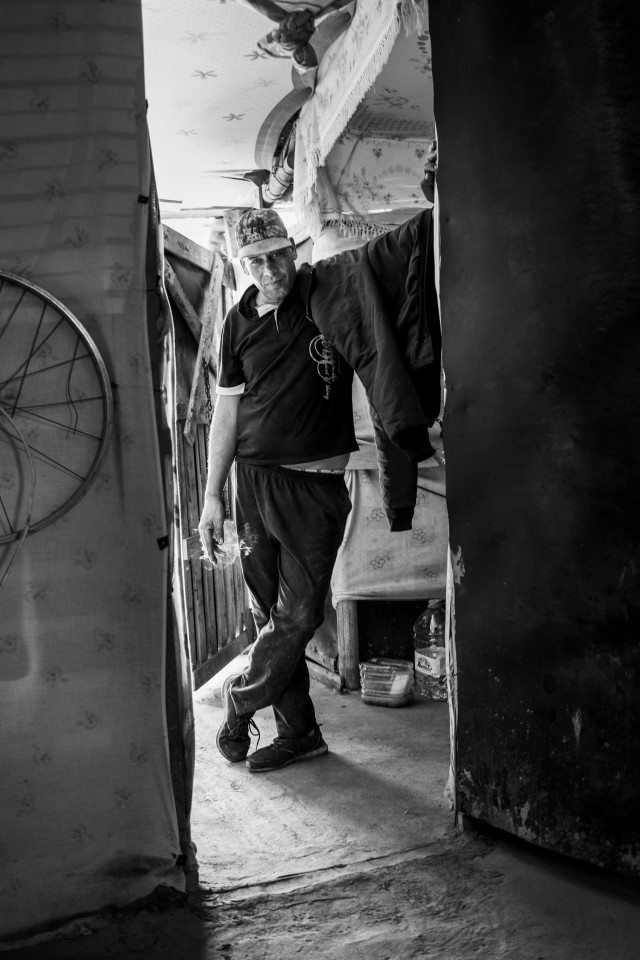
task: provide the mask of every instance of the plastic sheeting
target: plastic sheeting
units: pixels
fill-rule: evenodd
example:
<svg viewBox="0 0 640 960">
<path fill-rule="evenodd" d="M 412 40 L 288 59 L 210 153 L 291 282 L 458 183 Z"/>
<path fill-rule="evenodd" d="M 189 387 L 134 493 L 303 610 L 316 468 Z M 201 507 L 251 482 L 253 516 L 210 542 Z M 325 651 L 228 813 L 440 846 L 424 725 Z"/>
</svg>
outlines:
<svg viewBox="0 0 640 960">
<path fill-rule="evenodd" d="M 0 745 L 1 767 L 0 940 L 48 935 L 57 926 L 110 905 L 120 905 L 150 893 L 161 882 L 182 889 L 183 873 L 176 865 L 180 851 L 170 773 L 165 716 L 165 621 L 167 570 L 166 528 L 150 371 L 145 303 L 145 256 L 150 178 L 144 94 L 139 2 L 98 3 L 34 2 L 3 5 L 0 173 L 0 267 L 31 279 L 63 302 L 87 328 L 100 349 L 116 393 L 114 432 L 106 461 L 86 496 L 57 522 L 28 536 L 3 587 L 0 629 Z M 9 561 L 16 544 L 0 545 L 0 574 Z M 3 483 L 11 480 L 5 449 L 1 470 Z"/>
</svg>

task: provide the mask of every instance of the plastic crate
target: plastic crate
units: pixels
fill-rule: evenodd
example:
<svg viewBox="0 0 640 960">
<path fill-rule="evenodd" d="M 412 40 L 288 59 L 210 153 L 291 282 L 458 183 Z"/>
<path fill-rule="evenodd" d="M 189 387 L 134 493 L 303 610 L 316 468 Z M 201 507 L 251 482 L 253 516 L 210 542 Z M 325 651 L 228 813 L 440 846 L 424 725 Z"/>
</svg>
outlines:
<svg viewBox="0 0 640 960">
<path fill-rule="evenodd" d="M 362 700 L 367 703 L 391 707 L 398 707 L 406 705 L 412 702 L 414 698 L 414 671 L 413 664 L 409 661 L 387 658 L 375 658 L 370 661 L 360 663 L 361 693 Z"/>
</svg>

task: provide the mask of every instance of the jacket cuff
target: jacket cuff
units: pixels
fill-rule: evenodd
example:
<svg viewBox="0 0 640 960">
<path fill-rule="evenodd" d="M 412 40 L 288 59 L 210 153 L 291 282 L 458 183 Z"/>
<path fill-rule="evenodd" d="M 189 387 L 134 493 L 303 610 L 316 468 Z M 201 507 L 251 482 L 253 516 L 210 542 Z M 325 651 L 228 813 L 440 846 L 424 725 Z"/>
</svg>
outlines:
<svg viewBox="0 0 640 960">
<path fill-rule="evenodd" d="M 389 520 L 391 532 L 399 532 L 411 530 L 414 511 L 414 506 L 409 507 L 397 508 L 391 508 L 386 511 Z"/>
</svg>

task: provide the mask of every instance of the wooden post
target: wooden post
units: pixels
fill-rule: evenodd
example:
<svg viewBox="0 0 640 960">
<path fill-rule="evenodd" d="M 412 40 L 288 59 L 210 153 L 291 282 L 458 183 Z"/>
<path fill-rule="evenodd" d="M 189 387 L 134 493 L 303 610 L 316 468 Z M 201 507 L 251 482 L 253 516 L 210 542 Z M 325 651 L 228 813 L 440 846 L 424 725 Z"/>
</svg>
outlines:
<svg viewBox="0 0 640 960">
<path fill-rule="evenodd" d="M 338 660 L 339 674 L 347 690 L 356 690 L 360 688 L 359 660 L 359 648 L 356 600 L 341 600 L 336 605 L 338 649 Z"/>
</svg>

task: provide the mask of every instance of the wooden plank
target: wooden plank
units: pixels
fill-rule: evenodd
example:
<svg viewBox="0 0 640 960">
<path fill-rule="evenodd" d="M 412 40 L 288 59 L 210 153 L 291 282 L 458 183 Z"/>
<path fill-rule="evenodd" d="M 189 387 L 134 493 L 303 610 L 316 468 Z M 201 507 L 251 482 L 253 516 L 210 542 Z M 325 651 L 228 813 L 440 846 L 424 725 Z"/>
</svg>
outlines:
<svg viewBox="0 0 640 960">
<path fill-rule="evenodd" d="M 201 574 L 203 587 L 204 613 L 204 621 L 206 644 L 206 659 L 214 654 L 219 648 L 216 614 L 216 596 L 213 567 L 208 567 L 204 561 L 201 541 L 199 535 L 194 535 L 182 541 L 183 551 L 183 556 L 194 563 L 200 563 Z"/>
<path fill-rule="evenodd" d="M 199 344 L 201 334 L 202 322 L 183 289 L 181 284 L 169 262 L 165 259 L 165 267 L 164 271 L 166 287 L 184 319 L 189 329 Z"/>
<path fill-rule="evenodd" d="M 202 578 L 202 564 L 198 561 L 190 561 L 192 578 L 195 632 L 196 649 L 197 653 L 196 658 L 198 665 L 207 659 L 206 634 L 204 611 L 204 594 Z M 183 443 L 185 468 L 185 495 L 184 499 L 188 528 L 190 535 L 197 529 L 199 518 L 199 511 L 196 470 L 195 451 Z"/>
<path fill-rule="evenodd" d="M 240 560 L 234 567 L 234 600 L 236 615 L 236 631 L 239 632 L 244 628 L 244 617 L 247 601 L 246 590 Z"/>
<path fill-rule="evenodd" d="M 180 573 L 183 591 L 183 608 L 187 637 L 192 663 L 196 662 L 197 656 L 191 569 L 191 563 L 180 562 Z M 189 523 L 186 494 L 187 483 L 185 461 L 185 445 L 178 429 L 175 456 L 176 460 L 178 487 L 180 533 L 183 540 L 189 529 Z"/>
<path fill-rule="evenodd" d="M 342 600 L 337 603 L 336 610 L 339 659 L 339 671 L 347 690 L 360 689 L 358 628 L 356 600 Z"/>
<path fill-rule="evenodd" d="M 192 569 L 192 563 L 183 563 L 184 602 L 185 610 L 185 619 L 187 626 L 187 637 L 189 646 L 191 662 L 194 666 L 198 661 L 197 634 Z"/>
<path fill-rule="evenodd" d="M 198 421 L 202 422 L 207 404 L 205 385 L 208 364 L 217 378 L 216 349 L 216 326 L 221 307 L 222 280 L 224 269 L 222 258 L 216 255 L 204 303 L 202 323 L 193 381 L 184 431 L 185 436 L 189 442 L 193 443 L 195 426 Z"/>
<path fill-rule="evenodd" d="M 196 649 L 196 663 L 199 665 L 205 662 L 208 658 L 206 625 L 205 621 L 204 606 L 203 568 L 201 563 L 194 561 L 190 563 L 192 575 L 193 595 L 194 614 Z"/>
<path fill-rule="evenodd" d="M 313 661 L 307 659 L 307 665 L 311 678 L 317 680 L 327 686 L 339 692 L 345 690 L 345 684 L 344 680 L 340 675 Z"/>
<path fill-rule="evenodd" d="M 203 330 L 212 330 L 213 334 L 211 342 L 207 346 L 208 352 L 207 359 L 216 379 L 217 377 L 217 359 L 219 352 L 220 336 L 225 313 L 225 305 L 226 299 L 224 290 L 225 260 L 221 255 L 216 255 L 210 278 L 209 286 L 204 298 L 202 312 Z"/>
<path fill-rule="evenodd" d="M 216 642 L 218 651 L 224 646 L 229 638 L 226 616 L 225 591 L 225 587 L 224 576 L 220 567 L 216 567 L 212 570 L 216 607 L 215 613 L 216 627 Z"/>
<path fill-rule="evenodd" d="M 208 564 L 201 564 L 204 592 L 204 610 L 207 652 L 208 658 L 218 649 L 218 640 L 216 630 L 216 602 L 213 575 L 213 571 Z M 207 426 L 199 425 L 197 431 L 197 444 L 195 448 L 197 463 L 198 495 L 198 505 L 200 515 L 204 504 L 204 498 L 207 476 Z"/>
<path fill-rule="evenodd" d="M 194 689 L 198 689 L 229 663 L 237 656 L 243 653 L 250 643 L 250 640 L 245 631 L 239 636 L 223 647 L 203 664 L 197 667 L 194 671 Z"/>
<path fill-rule="evenodd" d="M 223 286 L 229 290 L 235 292 L 237 289 L 237 284 L 234 266 L 232 261 L 222 254 L 224 267 L 223 280 Z"/>
<path fill-rule="evenodd" d="M 235 594 L 235 577 L 236 579 L 235 567 L 239 565 L 239 559 L 234 564 L 224 567 L 225 599 L 227 627 L 228 631 L 226 642 L 233 639 L 237 636 L 238 630 L 239 612 L 237 608 Z"/>
<path fill-rule="evenodd" d="M 207 273 L 211 272 L 214 257 L 214 253 L 201 245 L 183 235 L 178 231 L 163 223 L 163 235 L 164 247 L 166 251 L 189 262 Z"/>
<path fill-rule="evenodd" d="M 184 421 L 188 405 L 190 386 L 186 372 L 192 370 L 195 353 L 197 349 L 192 336 L 182 316 L 177 311 L 174 322 L 175 366 L 175 419 Z"/>
<path fill-rule="evenodd" d="M 313 660 L 336 674 L 339 673 L 338 665 L 339 661 L 338 656 L 332 656 L 330 652 L 325 651 L 319 643 L 313 637 L 306 648 L 306 654 L 308 658 Z"/>
</svg>

